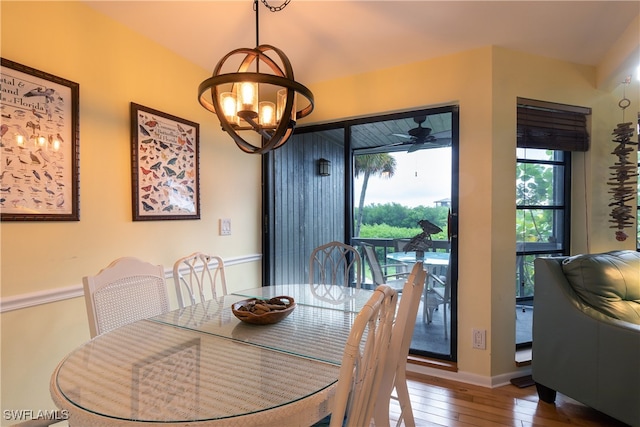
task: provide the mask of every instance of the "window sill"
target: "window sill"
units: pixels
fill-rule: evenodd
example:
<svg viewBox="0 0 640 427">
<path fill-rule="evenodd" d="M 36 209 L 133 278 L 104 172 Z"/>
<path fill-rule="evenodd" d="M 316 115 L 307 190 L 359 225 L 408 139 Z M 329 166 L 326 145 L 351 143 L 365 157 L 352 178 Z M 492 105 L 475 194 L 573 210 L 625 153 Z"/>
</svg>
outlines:
<svg viewBox="0 0 640 427">
<path fill-rule="evenodd" d="M 515 359 L 515 365 L 518 367 L 529 366 L 531 365 L 532 355 L 532 350 L 531 348 L 528 348 L 524 349 L 516 350 Z"/>
</svg>

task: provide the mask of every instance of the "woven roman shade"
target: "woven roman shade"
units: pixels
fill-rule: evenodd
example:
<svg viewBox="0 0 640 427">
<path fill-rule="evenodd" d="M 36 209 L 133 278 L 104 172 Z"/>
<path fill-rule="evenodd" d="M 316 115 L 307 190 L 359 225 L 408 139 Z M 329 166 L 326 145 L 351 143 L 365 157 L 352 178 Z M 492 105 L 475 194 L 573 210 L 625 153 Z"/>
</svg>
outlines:
<svg viewBox="0 0 640 427">
<path fill-rule="evenodd" d="M 561 104 L 518 98 L 517 113 L 517 147 L 524 148 L 549 149 L 567 151 L 589 151 L 589 135 L 587 129 L 587 116 L 591 114 L 590 108 L 570 106 Z"/>
</svg>

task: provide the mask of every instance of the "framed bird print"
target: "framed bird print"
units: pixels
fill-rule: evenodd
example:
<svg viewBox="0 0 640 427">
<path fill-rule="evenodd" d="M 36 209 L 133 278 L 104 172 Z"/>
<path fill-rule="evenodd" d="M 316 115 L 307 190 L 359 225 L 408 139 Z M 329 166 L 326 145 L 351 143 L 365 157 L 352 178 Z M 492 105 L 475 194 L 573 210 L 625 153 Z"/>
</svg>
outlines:
<svg viewBox="0 0 640 427">
<path fill-rule="evenodd" d="M 0 220 L 7 221 L 79 221 L 79 85 L 68 80 L 1 58 L 0 79 L 1 120 L 0 129 L 1 162 L 0 173 Z"/>
<path fill-rule="evenodd" d="M 135 103 L 131 103 L 132 173 L 133 221 L 158 220 L 200 219 L 199 178 L 199 124 L 170 115 Z"/>
</svg>

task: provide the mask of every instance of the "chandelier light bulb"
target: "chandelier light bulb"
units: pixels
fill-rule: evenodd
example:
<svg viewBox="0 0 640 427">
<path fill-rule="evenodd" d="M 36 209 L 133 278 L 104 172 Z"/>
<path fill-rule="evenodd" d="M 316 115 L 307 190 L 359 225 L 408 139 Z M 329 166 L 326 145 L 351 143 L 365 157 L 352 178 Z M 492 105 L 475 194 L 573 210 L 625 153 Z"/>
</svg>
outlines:
<svg viewBox="0 0 640 427">
<path fill-rule="evenodd" d="M 239 119 L 237 115 L 237 102 L 235 94 L 232 92 L 223 92 L 220 96 L 220 104 L 224 115 L 228 122 L 233 125 L 239 125 Z"/>
<path fill-rule="evenodd" d="M 256 118 L 258 114 L 258 98 L 257 94 L 258 90 L 258 84 L 250 82 L 242 82 L 240 85 L 240 89 L 238 103 L 238 115 L 245 120 Z"/>
<path fill-rule="evenodd" d="M 271 127 L 275 126 L 276 122 L 275 105 L 273 102 L 266 101 L 262 101 L 260 104 L 260 124 L 264 127 Z"/>
</svg>

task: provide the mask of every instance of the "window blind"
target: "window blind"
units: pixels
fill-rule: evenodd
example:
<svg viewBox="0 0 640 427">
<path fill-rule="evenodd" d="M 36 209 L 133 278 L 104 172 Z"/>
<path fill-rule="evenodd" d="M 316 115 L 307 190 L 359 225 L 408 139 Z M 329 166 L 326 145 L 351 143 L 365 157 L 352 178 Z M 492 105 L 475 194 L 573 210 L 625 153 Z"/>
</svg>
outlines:
<svg viewBox="0 0 640 427">
<path fill-rule="evenodd" d="M 591 114 L 590 108 L 572 106 L 541 101 L 518 98 L 517 113 L 517 147 L 524 148 L 549 149 L 567 151 L 589 151 L 589 135 L 587 129 L 587 116 Z"/>
</svg>

